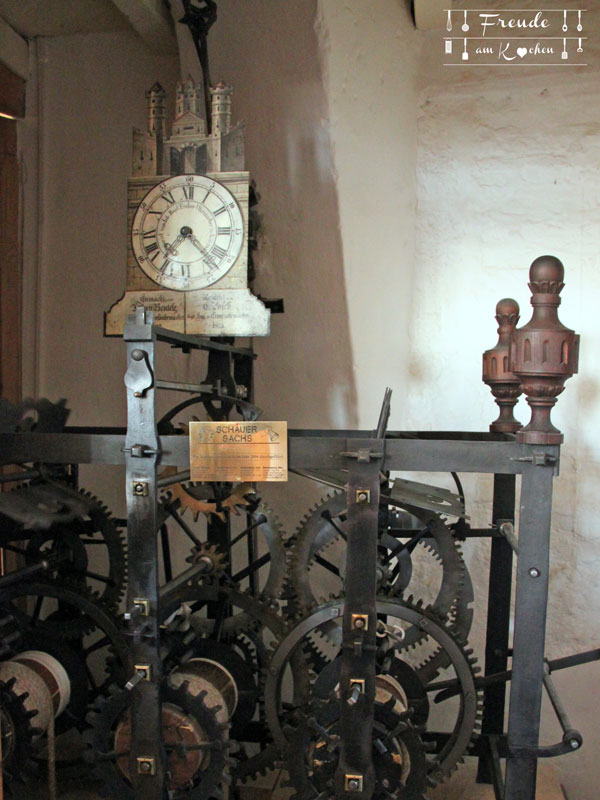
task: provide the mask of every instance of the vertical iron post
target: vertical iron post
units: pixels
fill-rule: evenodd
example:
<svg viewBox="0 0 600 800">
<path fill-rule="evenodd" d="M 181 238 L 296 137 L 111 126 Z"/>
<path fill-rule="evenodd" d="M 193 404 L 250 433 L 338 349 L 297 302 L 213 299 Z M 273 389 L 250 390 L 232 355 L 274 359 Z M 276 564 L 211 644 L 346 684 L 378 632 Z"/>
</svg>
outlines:
<svg viewBox="0 0 600 800">
<path fill-rule="evenodd" d="M 548 590 L 552 484 L 559 453 L 559 446 L 543 446 L 533 444 L 526 446 L 531 455 L 520 460 L 524 460 L 522 474 L 519 527 L 519 548 L 515 605 L 510 713 L 508 728 L 508 756 L 506 768 L 505 800 L 535 800 L 540 717 L 544 670 L 544 649 Z"/>
<path fill-rule="evenodd" d="M 345 595 L 340 683 L 340 723 L 341 743 L 340 758 L 335 780 L 337 797 L 367 800 L 372 796 L 375 784 L 375 775 L 372 760 L 372 732 L 374 712 L 376 665 L 376 586 L 377 544 L 380 480 L 384 443 L 382 439 L 347 440 L 348 452 L 344 454 L 348 460 L 348 518 L 347 525 Z"/>
<path fill-rule="evenodd" d="M 129 768 L 135 796 L 147 800 L 164 800 L 165 761 L 161 733 L 161 712 L 160 693 L 161 661 L 159 653 L 159 632 L 156 469 L 159 447 L 155 420 L 154 355 L 153 314 L 138 306 L 135 314 L 128 317 L 124 332 L 127 354 L 127 370 L 125 376 L 127 392 L 128 425 L 125 446 L 128 556 L 130 566 L 128 579 L 127 606 L 132 644 L 128 666 L 133 680 L 131 704 L 131 749 Z"/>
<path fill-rule="evenodd" d="M 511 546 L 504 537 L 494 536 L 491 540 L 485 656 L 485 674 L 489 675 L 505 671 L 507 667 L 509 643 L 510 611 L 512 588 L 512 573 L 513 555 Z M 484 738 L 490 735 L 501 735 L 504 730 L 504 719 L 506 699 L 506 684 L 502 682 L 486 688 L 484 695 L 484 714 L 482 724 L 482 733 Z M 499 521 L 514 521 L 516 476 L 505 474 L 495 474 L 494 480 L 492 524 L 497 526 Z M 492 782 L 493 759 L 488 751 L 485 757 L 479 759 L 477 778 L 478 782 Z"/>
</svg>

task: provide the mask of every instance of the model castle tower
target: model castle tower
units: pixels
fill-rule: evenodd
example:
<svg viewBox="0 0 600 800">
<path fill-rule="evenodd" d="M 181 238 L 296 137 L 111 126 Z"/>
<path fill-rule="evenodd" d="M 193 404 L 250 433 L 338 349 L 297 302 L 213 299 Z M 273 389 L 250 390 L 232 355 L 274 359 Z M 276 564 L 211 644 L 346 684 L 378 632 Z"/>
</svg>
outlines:
<svg viewBox="0 0 600 800">
<path fill-rule="evenodd" d="M 167 137 L 166 93 L 157 81 L 146 94 L 148 119 L 147 132 L 134 129 L 132 176 L 137 177 L 159 177 L 178 174 L 199 174 L 244 171 L 244 126 L 242 122 L 231 127 L 231 103 L 232 89 L 221 82 L 211 89 L 212 108 L 211 113 L 211 134 L 207 133 L 205 120 L 202 114 L 203 106 L 203 88 L 201 83 L 196 83 L 189 77 L 176 84 L 175 115 L 171 128 L 171 136 Z"/>
</svg>

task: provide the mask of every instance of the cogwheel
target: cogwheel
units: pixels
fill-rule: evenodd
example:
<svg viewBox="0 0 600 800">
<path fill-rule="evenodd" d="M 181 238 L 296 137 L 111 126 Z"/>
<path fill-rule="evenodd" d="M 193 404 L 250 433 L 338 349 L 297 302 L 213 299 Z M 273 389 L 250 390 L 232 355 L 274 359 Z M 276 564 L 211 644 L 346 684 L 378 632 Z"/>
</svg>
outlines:
<svg viewBox="0 0 600 800">
<path fill-rule="evenodd" d="M 245 499 L 241 514 L 238 509 L 237 491 L 244 493 L 242 497 L 247 498 L 248 494 L 244 488 L 239 488 L 234 493 L 220 503 L 221 511 L 235 509 L 236 516 L 229 515 L 231 526 L 231 537 L 229 551 L 227 557 L 231 570 L 237 570 L 229 576 L 244 589 L 249 588 L 254 595 L 266 599 L 273 599 L 281 596 L 285 583 L 286 535 L 277 517 L 269 507 L 258 499 L 251 500 Z M 176 522 L 182 523 L 178 515 L 178 509 L 167 503 L 166 507 Z"/>
<path fill-rule="evenodd" d="M 220 499 L 208 499 L 214 494 L 210 484 L 180 483 L 170 484 L 165 490 L 164 494 L 171 504 L 178 500 L 180 510 L 182 514 L 189 510 L 196 522 L 201 514 L 208 518 L 213 515 L 222 521 L 226 521 L 226 515 L 228 511 L 236 515 L 241 514 L 239 507 L 246 507 L 252 502 L 248 497 L 257 493 L 251 483 L 241 483 L 234 487 L 227 497 Z M 168 467 L 161 473 L 161 478 L 176 474 L 177 467 Z"/>
<path fill-rule="evenodd" d="M 243 716 L 239 719 L 237 710 L 232 719 L 233 727 L 241 744 L 236 776 L 241 780 L 246 780 L 270 767 L 278 751 L 275 747 L 270 747 L 271 733 L 266 726 L 259 699 L 264 696 L 263 686 L 264 676 L 270 656 L 288 631 L 288 624 L 275 607 L 239 589 L 235 584 L 226 581 L 218 587 L 218 592 L 211 591 L 211 587 L 202 584 L 178 588 L 177 592 L 165 597 L 165 605 L 161 607 L 166 616 L 172 614 L 177 603 L 184 603 L 189 608 L 191 628 L 182 637 L 175 653 L 175 660 L 178 652 L 185 658 L 192 657 L 193 653 L 204 648 L 209 653 L 214 650 L 217 660 L 224 646 L 246 654 L 246 659 L 250 658 L 254 674 L 259 678 L 256 688 L 248 687 L 252 697 L 257 697 L 259 705 L 258 719 L 249 720 L 245 712 L 253 710 L 240 704 L 239 713 Z M 294 675 L 294 686 L 304 692 L 308 679 L 308 666 L 305 658 L 297 657 L 290 663 L 290 670 Z M 248 723 L 254 732 L 249 741 L 245 738 Z M 255 742 L 260 741 L 261 751 L 256 749 Z M 226 609 L 230 616 L 223 615 L 220 609 Z M 238 645 L 243 636 L 243 647 Z M 244 747 L 247 740 L 251 746 Z M 211 611 L 214 616 L 206 616 Z"/>
<path fill-rule="evenodd" d="M 16 679 L 12 678 L 7 681 L 0 680 L 0 713 L 2 760 L 2 774 L 5 781 L 9 782 L 16 778 L 26 777 L 31 769 L 32 744 L 41 731 L 32 725 L 32 719 L 39 713 L 31 708 L 27 708 L 26 703 L 28 696 L 27 691 L 19 695 L 14 691 Z"/>
<path fill-rule="evenodd" d="M 427 764 L 423 744 L 406 708 L 386 691 L 375 701 L 372 737 L 372 760 L 375 773 L 375 784 L 372 796 L 375 800 L 423 800 L 423 792 L 426 786 Z M 339 700 L 334 694 L 327 703 L 319 706 L 317 714 L 307 720 L 312 734 L 306 748 L 290 754 L 294 760 L 301 760 L 312 785 L 317 792 L 335 797 L 335 779 L 339 761 L 341 745 Z M 300 763 L 294 769 L 290 769 L 290 776 L 297 776 L 300 770 Z"/>
<path fill-rule="evenodd" d="M 461 760 L 478 728 L 481 708 L 481 697 L 476 685 L 474 659 L 450 626 L 432 610 L 384 596 L 377 599 L 377 613 L 384 616 L 387 626 L 394 630 L 394 622 L 418 628 L 420 641 L 443 650 L 450 668 L 454 673 L 460 691 L 458 708 L 453 707 L 449 715 L 450 730 L 434 756 L 428 760 L 428 784 L 434 785 L 451 773 Z M 284 727 L 288 718 L 284 711 L 283 697 L 284 677 L 292 656 L 300 652 L 306 637 L 336 619 L 340 620 L 344 601 L 338 599 L 322 605 L 292 628 L 272 655 L 265 683 L 265 711 L 267 722 L 277 744 L 283 752 L 288 745 Z M 400 637 L 385 637 L 379 669 L 384 674 L 402 674 L 392 666 L 390 659 L 397 658 L 397 650 L 402 652 L 402 661 L 409 662 Z M 435 685 L 425 681 L 417 667 L 413 669 L 428 694 L 436 691 Z"/>
<path fill-rule="evenodd" d="M 183 603 L 187 606 L 191 625 L 196 635 L 220 641 L 228 639 L 242 633 L 250 637 L 262 653 L 267 651 L 270 641 L 277 641 L 284 635 L 288 625 L 277 611 L 277 607 L 240 589 L 238 585 L 229 580 L 225 580 L 216 588 L 201 582 L 191 586 L 187 583 L 163 594 L 161 605 L 161 612 L 167 620 Z M 262 642 L 252 635 L 261 632 Z M 206 616 L 212 611 L 213 616 Z"/>
<path fill-rule="evenodd" d="M 219 720 L 220 706 L 210 707 L 206 702 L 207 694 L 204 690 L 196 694 L 190 691 L 190 685 L 186 680 L 176 688 L 167 681 L 161 686 L 162 720 L 162 739 L 166 755 L 166 789 L 171 799 L 203 800 L 219 793 L 218 785 L 227 778 L 231 761 L 227 755 L 231 746 L 227 723 Z M 108 696 L 99 699 L 86 717 L 89 727 L 82 736 L 88 747 L 85 759 L 92 764 L 95 776 L 102 781 L 106 795 L 134 800 L 135 796 L 129 769 L 129 757 L 131 749 L 131 723 L 130 708 L 132 693 L 113 686 Z"/>
<path fill-rule="evenodd" d="M 198 547 L 194 547 L 190 555 L 185 560 L 193 566 L 201 566 L 204 568 L 202 574 L 217 579 L 226 573 L 227 559 L 214 544 L 201 543 Z"/>
<path fill-rule="evenodd" d="M 104 602 L 118 604 L 122 598 L 126 587 L 127 563 L 125 536 L 107 508 L 93 495 L 83 490 L 78 492 L 67 486 L 55 482 L 34 487 L 38 492 L 44 489 L 46 501 L 50 503 L 55 493 L 59 503 L 65 498 L 70 498 L 74 511 L 69 519 L 55 521 L 49 525 L 34 528 L 13 522 L 4 524 L 0 533 L 0 546 L 23 554 L 27 565 L 36 564 L 43 560 L 49 562 L 52 574 L 61 582 L 66 581 L 97 591 Z"/>
<path fill-rule="evenodd" d="M 472 620 L 470 603 L 468 574 L 460 551 L 449 529 L 435 512 L 407 506 L 401 511 L 395 507 L 383 505 L 380 510 L 379 537 L 379 594 L 388 593 L 392 596 L 402 596 L 415 582 L 412 553 L 417 546 L 442 568 L 437 595 L 430 605 L 443 618 L 452 618 L 466 637 Z M 290 541 L 287 562 L 290 605 L 293 610 L 295 605 L 306 611 L 315 602 L 317 586 L 326 584 L 333 593 L 341 594 L 345 571 L 345 537 L 347 500 L 345 493 L 337 493 L 327 498 L 315 507 L 303 520 Z M 338 627 L 329 625 L 320 630 L 322 635 L 336 635 Z M 406 632 L 406 647 L 415 642 L 416 633 L 414 629 Z M 402 545 L 401 538 L 409 539 L 408 544 Z M 398 533 L 404 529 L 406 533 L 398 538 Z"/>
<path fill-rule="evenodd" d="M 107 674 L 108 662 L 103 663 L 103 669 L 98 668 L 103 652 L 112 656 L 112 670 L 121 678 L 128 655 L 128 645 L 114 608 L 106 605 L 90 591 L 76 586 L 32 582 L 16 584 L 3 588 L 0 606 L 0 615 L 11 614 L 26 642 L 40 637 L 40 641 L 51 640 L 66 642 L 83 662 L 88 684 L 88 701 L 103 691 L 111 680 Z M 72 708 L 76 718 L 80 718 L 80 710 Z"/>
</svg>

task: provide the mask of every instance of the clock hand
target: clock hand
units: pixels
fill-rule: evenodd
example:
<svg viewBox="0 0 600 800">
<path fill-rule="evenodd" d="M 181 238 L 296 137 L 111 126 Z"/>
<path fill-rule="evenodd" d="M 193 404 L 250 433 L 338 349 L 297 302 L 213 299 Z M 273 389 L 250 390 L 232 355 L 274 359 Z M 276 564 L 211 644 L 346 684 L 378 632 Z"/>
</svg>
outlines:
<svg viewBox="0 0 600 800">
<path fill-rule="evenodd" d="M 165 249 L 168 254 L 172 255 L 176 255 L 176 250 L 179 245 L 186 237 L 180 233 L 174 241 L 170 244 L 165 245 Z"/>
<path fill-rule="evenodd" d="M 202 254 L 207 262 L 214 268 L 218 268 L 218 265 L 209 253 L 194 235 L 190 233 L 188 237 L 190 240 Z"/>
</svg>

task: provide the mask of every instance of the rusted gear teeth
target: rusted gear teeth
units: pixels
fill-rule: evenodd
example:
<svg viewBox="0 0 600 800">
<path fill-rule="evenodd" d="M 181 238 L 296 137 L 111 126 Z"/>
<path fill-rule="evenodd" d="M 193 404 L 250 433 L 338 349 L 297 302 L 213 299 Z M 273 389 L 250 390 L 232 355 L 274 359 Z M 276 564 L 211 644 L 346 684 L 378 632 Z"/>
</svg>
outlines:
<svg viewBox="0 0 600 800">
<path fill-rule="evenodd" d="M 169 485 L 165 490 L 164 494 L 169 497 L 171 503 L 179 501 L 179 509 L 183 515 L 188 509 L 196 522 L 201 514 L 209 518 L 213 515 L 222 521 L 226 520 L 228 512 L 238 516 L 246 506 L 251 505 L 254 500 L 252 496 L 256 494 L 255 488 L 249 483 L 240 483 L 233 488 L 229 496 L 219 502 L 195 496 L 193 490 L 195 484 L 179 482 Z M 177 467 L 166 467 L 160 477 L 166 477 L 177 473 Z"/>
<path fill-rule="evenodd" d="M 193 548 L 192 552 L 185 560 L 193 566 L 200 566 L 204 568 L 204 574 L 212 578 L 218 579 L 225 573 L 227 566 L 227 558 L 216 546 L 204 542 L 200 546 Z"/>
</svg>

